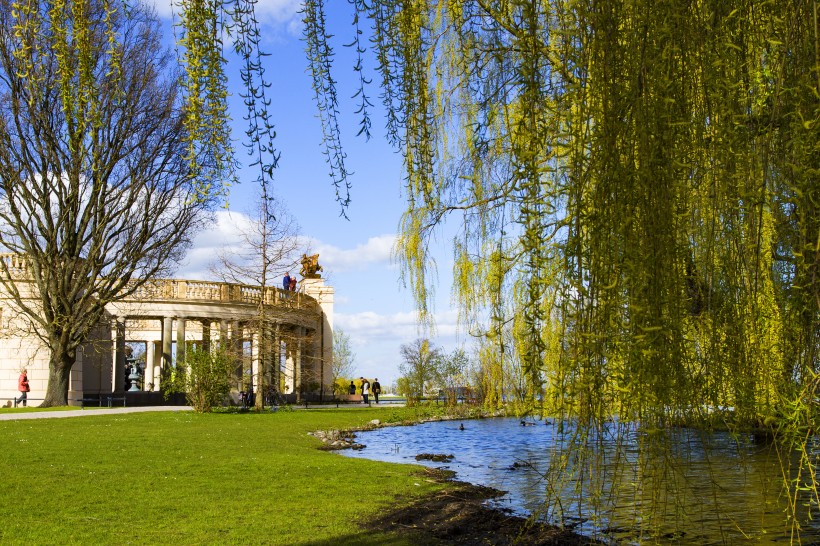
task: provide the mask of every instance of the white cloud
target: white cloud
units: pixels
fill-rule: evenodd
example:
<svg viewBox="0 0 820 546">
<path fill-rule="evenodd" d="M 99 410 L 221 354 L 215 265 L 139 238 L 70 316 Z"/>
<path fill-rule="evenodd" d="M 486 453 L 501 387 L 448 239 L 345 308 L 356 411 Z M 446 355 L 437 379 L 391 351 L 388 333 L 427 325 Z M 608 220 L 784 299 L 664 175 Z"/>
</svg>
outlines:
<svg viewBox="0 0 820 546">
<path fill-rule="evenodd" d="M 258 0 L 255 6 L 257 16 L 261 18 L 267 18 L 275 22 L 292 23 L 294 19 L 299 19 L 299 11 L 301 8 L 301 0 Z"/>
<path fill-rule="evenodd" d="M 418 328 L 416 312 L 404 312 L 385 315 L 370 311 L 353 314 L 336 313 L 334 327 L 342 329 L 350 338 L 353 351 L 356 356 L 354 361 L 357 375 L 368 377 L 379 377 L 389 385 L 400 376 L 399 367 L 401 360 L 400 349 L 401 345 L 422 337 L 427 337 L 445 353 L 463 345 L 463 338 L 458 335 L 456 311 L 450 310 L 435 315 L 436 331 L 432 334 L 426 334 Z"/>
<path fill-rule="evenodd" d="M 209 265 L 215 260 L 218 254 L 224 250 L 241 244 L 241 234 L 245 228 L 251 224 L 250 217 L 241 213 L 226 211 L 217 211 L 214 215 L 214 224 L 207 229 L 199 233 L 194 237 L 193 246 L 189 251 L 184 262 L 176 274 L 180 278 L 196 280 L 214 280 L 208 270 Z"/>
<path fill-rule="evenodd" d="M 382 338 L 411 339 L 419 335 L 417 325 L 416 312 L 403 312 L 390 315 L 382 315 L 372 311 L 366 311 L 349 315 L 337 313 L 334 318 L 334 326 L 340 327 L 349 335 L 354 343 L 363 344 Z"/>
<path fill-rule="evenodd" d="M 366 242 L 351 249 L 344 249 L 314 241 L 312 245 L 320 255 L 323 266 L 336 273 L 342 273 L 348 271 L 359 271 L 364 270 L 373 265 L 378 264 L 390 265 L 392 250 L 396 239 L 394 235 L 382 235 L 369 238 Z"/>
<path fill-rule="evenodd" d="M 258 0 L 255 5 L 255 13 L 260 23 L 280 27 L 290 34 L 298 35 L 301 30 L 301 23 L 299 13 L 301 6 L 301 0 Z M 143 0 L 150 5 L 153 4 L 159 16 L 163 18 L 169 19 L 179 12 L 178 0 Z"/>
<path fill-rule="evenodd" d="M 454 309 L 442 313 L 438 313 L 434 316 L 435 324 L 435 331 L 427 334 L 418 323 L 417 312 L 402 312 L 386 315 L 368 311 L 352 314 L 337 313 L 334 318 L 334 326 L 340 328 L 350 337 L 353 344 L 364 346 L 377 341 L 390 340 L 395 341 L 397 353 L 400 344 L 409 342 L 420 337 L 428 337 L 438 345 L 448 348 L 456 343 L 459 333 L 457 321 L 457 313 Z"/>
<path fill-rule="evenodd" d="M 209 279 L 207 268 L 221 250 L 237 246 L 242 243 L 241 234 L 249 229 L 253 221 L 246 214 L 230 211 L 217 211 L 214 216 L 215 220 L 212 226 L 196 235 L 192 246 L 179 270 L 178 275 L 183 278 L 200 279 Z M 341 273 L 366 270 L 375 265 L 390 265 L 392 249 L 395 242 L 395 235 L 383 235 L 373 237 L 351 249 L 343 249 L 314 240 L 309 241 L 308 246 L 320 255 L 320 262 L 327 273 Z"/>
</svg>

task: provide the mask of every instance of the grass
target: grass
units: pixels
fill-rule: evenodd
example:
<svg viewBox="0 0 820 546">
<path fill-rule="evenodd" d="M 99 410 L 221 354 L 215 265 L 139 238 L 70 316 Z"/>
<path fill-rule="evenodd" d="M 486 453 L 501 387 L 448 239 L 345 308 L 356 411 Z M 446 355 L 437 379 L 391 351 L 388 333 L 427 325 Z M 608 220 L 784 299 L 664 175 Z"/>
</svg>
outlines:
<svg viewBox="0 0 820 546">
<path fill-rule="evenodd" d="M 31 406 L 20 406 L 16 408 L 12 407 L 0 407 L 0 414 L 8 413 L 23 412 L 32 412 L 55 411 L 63 411 L 76 410 L 81 409 L 80 407 L 70 406 L 66 406 L 51 408 L 42 408 Z M 39 400 L 35 402 L 32 402 L 32 404 L 36 403 L 39 404 L 40 402 Z"/>
<path fill-rule="evenodd" d="M 367 521 L 399 502 L 408 503 L 443 487 L 422 477 L 419 467 L 355 459 L 317 449 L 321 443 L 307 432 L 363 426 L 375 418 L 390 422 L 416 418 L 413 408 L 343 409 L 237 414 L 206 414 L 163 412 L 12 421 L 0 421 L 0 544 L 225 544 L 340 545 L 417 544 L 408 538 L 381 533 L 363 533 Z"/>
</svg>

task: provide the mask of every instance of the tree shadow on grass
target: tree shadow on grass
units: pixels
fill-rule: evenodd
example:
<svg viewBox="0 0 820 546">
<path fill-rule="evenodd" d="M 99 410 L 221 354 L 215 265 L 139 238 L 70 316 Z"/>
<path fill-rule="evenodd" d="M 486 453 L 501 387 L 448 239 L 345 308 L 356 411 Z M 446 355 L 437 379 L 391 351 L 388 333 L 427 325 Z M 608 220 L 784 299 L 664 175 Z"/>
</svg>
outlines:
<svg viewBox="0 0 820 546">
<path fill-rule="evenodd" d="M 487 506 L 486 501 L 504 493 L 494 489 L 460 482 L 452 482 L 451 486 L 430 497 L 417 500 L 409 504 L 402 503 L 394 510 L 384 513 L 363 527 L 362 532 L 325 541 L 306 542 L 301 546 L 329 546 L 348 545 L 367 546 L 405 544 L 415 546 L 451 545 L 456 546 L 544 546 L 563 545 L 576 546 L 602 543 L 565 529 L 561 529 L 514 515 L 505 510 Z"/>
</svg>

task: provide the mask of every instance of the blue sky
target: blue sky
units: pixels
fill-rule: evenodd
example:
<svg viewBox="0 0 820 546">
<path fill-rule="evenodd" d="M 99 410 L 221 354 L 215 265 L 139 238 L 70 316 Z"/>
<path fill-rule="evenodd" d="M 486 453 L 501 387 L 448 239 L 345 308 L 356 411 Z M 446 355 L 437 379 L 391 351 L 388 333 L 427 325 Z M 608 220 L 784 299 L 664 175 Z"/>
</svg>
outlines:
<svg viewBox="0 0 820 546">
<path fill-rule="evenodd" d="M 272 113 L 277 133 L 275 144 L 282 156 L 275 174 L 274 191 L 301 226 L 302 234 L 310 239 L 311 251 L 319 253 L 327 282 L 335 288 L 335 324 L 351 336 L 357 374 L 389 384 L 399 377 L 400 345 L 425 335 L 418 330 L 412 294 L 400 284 L 399 267 L 391 258 L 395 236 L 405 204 L 402 189 L 401 159 L 384 140 L 383 117 L 374 116 L 371 141 L 355 136 L 358 129 L 355 100 L 350 98 L 355 93 L 352 51 L 342 46 L 353 35 L 348 2 L 341 0 L 327 3 L 340 12 L 331 12 L 332 33 L 336 34 L 337 57 L 335 63 L 339 98 L 344 121 L 342 141 L 347 153 L 347 169 L 354 172 L 348 220 L 341 217 L 321 147 L 321 128 L 313 98 L 301 34 L 299 2 L 290 0 L 261 0 L 257 5 L 264 50 L 271 55 L 265 61 L 266 76 L 271 82 Z M 179 269 L 176 277 L 209 280 L 208 267 L 219 246 L 233 243 L 237 215 L 252 211 L 256 187 L 253 172 L 241 174 L 242 183 L 231 190 L 228 211 L 219 212 L 213 229 L 198 236 L 190 253 Z M 455 312 L 449 305 L 451 263 L 449 246 L 444 242 L 437 250 L 438 282 L 434 304 L 436 331 L 430 340 L 448 352 L 459 345 Z M 234 88 L 234 132 L 238 140 L 243 137 L 242 102 Z M 167 6 L 156 4 L 161 17 L 171 17 Z M 372 103 L 378 104 L 378 88 L 371 86 Z M 245 160 L 245 152 L 237 142 L 240 159 Z M 365 68 L 374 76 L 372 64 Z M 228 75 L 237 82 L 238 73 Z"/>
</svg>

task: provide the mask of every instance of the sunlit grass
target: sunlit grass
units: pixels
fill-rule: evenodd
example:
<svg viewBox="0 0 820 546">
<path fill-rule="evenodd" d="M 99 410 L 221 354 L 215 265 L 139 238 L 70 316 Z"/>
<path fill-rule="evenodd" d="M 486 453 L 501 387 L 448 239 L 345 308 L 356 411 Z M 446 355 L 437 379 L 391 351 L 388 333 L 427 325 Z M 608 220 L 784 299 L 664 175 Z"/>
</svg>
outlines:
<svg viewBox="0 0 820 546">
<path fill-rule="evenodd" d="M 55 411 L 61 411 L 78 410 L 82 408 L 78 407 L 72 406 L 67 406 L 47 408 L 40 408 L 29 405 L 25 407 L 19 405 L 17 408 L 11 407 L 0 407 L 0 414 L 4 413 L 8 413 L 21 412 L 19 413 L 30 412 Z M 31 402 L 39 405 L 40 401 Z M 90 407 L 85 409 L 91 409 Z"/>
<path fill-rule="evenodd" d="M 397 498 L 411 498 L 430 493 L 439 486 L 420 477 L 417 467 L 349 458 L 317 449 L 320 444 L 308 431 L 361 426 L 376 418 L 386 421 L 413 418 L 413 409 L 394 408 L 386 409 L 348 409 L 247 414 L 141 413 L 0 422 L 0 493 L 4 502 L 0 503 L 0 544 L 317 544 L 411 544 L 402 538 L 378 534 L 364 535 L 361 526 L 387 508 L 394 506 Z"/>
</svg>

